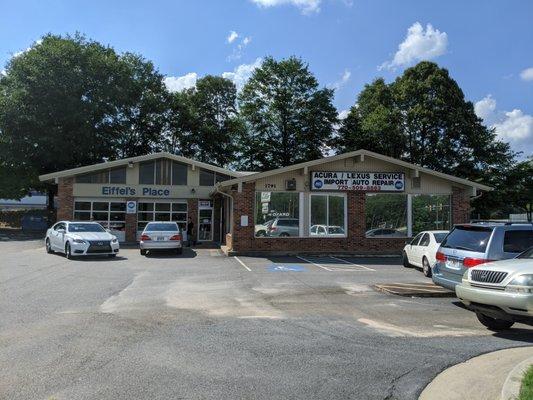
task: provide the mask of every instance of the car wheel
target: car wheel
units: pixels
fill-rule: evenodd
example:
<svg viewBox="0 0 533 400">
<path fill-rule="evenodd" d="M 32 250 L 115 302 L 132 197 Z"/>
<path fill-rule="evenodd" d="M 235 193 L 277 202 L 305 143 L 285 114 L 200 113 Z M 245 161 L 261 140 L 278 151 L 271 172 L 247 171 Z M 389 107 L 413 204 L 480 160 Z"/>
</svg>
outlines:
<svg viewBox="0 0 533 400">
<path fill-rule="evenodd" d="M 176 250 L 176 254 L 181 255 L 183 253 L 183 249 L 181 248 L 177 248 Z"/>
<path fill-rule="evenodd" d="M 262 230 L 261 230 L 257 232 L 256 236 L 259 237 L 263 237 L 267 236 L 266 233 L 266 231 Z"/>
<path fill-rule="evenodd" d="M 424 276 L 429 277 L 433 276 L 432 275 L 432 271 L 429 262 L 425 256 L 424 256 L 422 260 L 422 262 L 423 268 L 422 268 Z"/>
<path fill-rule="evenodd" d="M 489 329 L 493 331 L 500 331 L 509 329 L 515 322 L 506 320 L 494 318 L 487 316 L 481 313 L 476 313 L 478 320 L 485 326 Z"/>
<path fill-rule="evenodd" d="M 144 255 L 142 256 L 146 255 L 146 250 L 144 249 L 140 249 L 140 255 Z"/>
<path fill-rule="evenodd" d="M 72 259 L 71 247 L 69 242 L 67 242 L 65 248 L 65 255 L 67 259 Z"/>
<path fill-rule="evenodd" d="M 116 258 L 116 254 L 109 254 L 108 257 L 111 258 Z"/>
<path fill-rule="evenodd" d="M 288 233 L 284 232 L 279 235 L 281 237 L 289 237 L 290 235 Z"/>
<path fill-rule="evenodd" d="M 408 268 L 412 267 L 411 266 L 408 259 L 407 253 L 404 250 L 402 259 L 403 265 L 404 267 Z"/>
<path fill-rule="evenodd" d="M 46 252 L 49 254 L 53 253 L 53 250 L 51 248 L 50 240 L 48 239 L 47 238 L 45 242 Z"/>
</svg>

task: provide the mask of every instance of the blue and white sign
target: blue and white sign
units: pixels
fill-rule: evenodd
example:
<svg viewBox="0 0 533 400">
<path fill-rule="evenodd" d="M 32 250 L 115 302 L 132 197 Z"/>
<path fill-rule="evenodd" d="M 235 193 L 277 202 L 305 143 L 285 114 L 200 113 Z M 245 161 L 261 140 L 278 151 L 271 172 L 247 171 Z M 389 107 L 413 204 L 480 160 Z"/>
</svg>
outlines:
<svg viewBox="0 0 533 400">
<path fill-rule="evenodd" d="M 405 188 L 405 178 L 403 172 L 364 172 L 330 171 L 315 171 L 311 173 L 311 190 L 338 191 L 363 191 L 378 192 L 382 191 L 387 192 L 403 192 Z"/>
<path fill-rule="evenodd" d="M 271 272 L 301 272 L 306 271 L 306 268 L 300 265 L 296 265 L 286 264 L 287 265 L 281 264 L 274 264 L 270 266 L 269 265 L 268 270 Z"/>
<path fill-rule="evenodd" d="M 134 214 L 138 211 L 136 209 L 137 205 L 137 202 L 135 201 L 127 201 L 126 204 L 126 213 L 129 214 Z"/>
</svg>

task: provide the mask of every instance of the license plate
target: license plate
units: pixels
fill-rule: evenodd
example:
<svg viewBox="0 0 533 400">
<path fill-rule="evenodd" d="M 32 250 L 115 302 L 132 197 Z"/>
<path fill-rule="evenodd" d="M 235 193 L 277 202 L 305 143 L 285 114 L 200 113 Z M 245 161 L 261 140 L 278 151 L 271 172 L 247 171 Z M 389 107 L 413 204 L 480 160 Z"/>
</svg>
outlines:
<svg viewBox="0 0 533 400">
<path fill-rule="evenodd" d="M 157 241 L 161 241 L 165 240 L 165 237 L 159 236 L 157 237 Z"/>
<path fill-rule="evenodd" d="M 458 260 L 447 260 L 446 263 L 446 267 L 447 267 L 451 269 L 457 270 L 461 269 L 461 262 Z"/>
</svg>

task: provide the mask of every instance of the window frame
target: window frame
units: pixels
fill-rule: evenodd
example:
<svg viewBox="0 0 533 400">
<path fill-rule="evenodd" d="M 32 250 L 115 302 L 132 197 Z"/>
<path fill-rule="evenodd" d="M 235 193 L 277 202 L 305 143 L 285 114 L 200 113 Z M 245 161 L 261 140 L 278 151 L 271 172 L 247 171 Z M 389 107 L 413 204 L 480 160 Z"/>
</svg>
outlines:
<svg viewBox="0 0 533 400">
<path fill-rule="evenodd" d="M 339 192 L 327 192 L 323 193 L 309 193 L 308 200 L 308 228 L 307 226 L 308 233 L 306 237 L 313 238 L 347 238 L 348 234 L 348 220 L 347 197 L 347 193 Z M 312 217 L 311 206 L 313 196 L 326 196 L 326 235 L 311 235 L 311 221 Z M 328 233 L 329 223 L 329 197 L 331 196 L 342 197 L 343 199 L 344 216 L 343 221 L 344 227 L 343 225 L 344 233 L 342 234 L 332 234 Z"/>
<path fill-rule="evenodd" d="M 110 168 L 76 175 L 75 180 L 75 184 L 101 184 L 99 185 L 108 184 L 126 184 L 127 180 L 127 169 L 125 165 L 120 167 Z M 106 174 L 107 178 L 104 182 L 82 182 L 77 179 L 87 176 L 100 175 Z M 112 171 L 116 171 L 118 170 L 124 170 L 124 182 L 111 182 L 111 175 Z"/>
<path fill-rule="evenodd" d="M 305 192 L 293 191 L 282 190 L 278 191 L 266 190 L 255 190 L 254 195 L 253 219 L 253 223 L 254 231 L 253 238 L 256 239 L 292 239 L 308 237 L 305 235 L 304 216 L 304 198 Z M 255 232 L 255 227 L 257 224 L 256 218 L 258 209 L 257 194 L 263 192 L 270 192 L 271 194 L 280 193 L 289 193 L 297 195 L 298 209 L 297 216 L 293 217 L 279 217 L 281 218 L 293 218 L 298 219 L 298 236 L 257 236 Z M 272 220 L 276 220 L 278 217 L 273 217 Z"/>
<path fill-rule="evenodd" d="M 412 194 L 403 192 L 401 193 L 379 192 L 365 192 L 365 204 L 364 211 L 365 239 L 390 239 L 405 240 L 411 238 L 413 238 L 411 230 L 412 230 L 412 203 L 411 199 Z M 405 209 L 406 213 L 405 216 L 406 228 L 405 235 L 401 236 L 369 236 L 365 233 L 371 230 L 366 226 L 367 208 L 367 201 L 369 197 L 375 196 L 376 195 L 399 196 L 405 196 Z M 402 232 L 395 228 L 391 228 L 386 227 L 382 228 L 370 228 L 373 229 L 392 229 L 397 232 Z M 418 236 L 419 232 L 415 237 Z M 420 243 L 421 237 L 419 241 Z"/>
<path fill-rule="evenodd" d="M 157 186 L 188 186 L 189 180 L 189 165 L 185 163 L 180 162 L 170 159 L 160 158 L 162 159 L 157 159 L 146 161 L 139 163 L 138 180 L 138 185 Z M 169 178 L 169 184 L 157 183 L 158 172 L 159 170 L 159 166 L 162 161 L 170 161 L 171 165 L 169 169 L 170 173 Z M 141 165 L 145 165 L 148 164 L 153 164 L 153 183 L 141 183 Z M 174 184 L 174 171 L 175 165 L 177 165 L 185 167 L 185 184 Z"/>
</svg>

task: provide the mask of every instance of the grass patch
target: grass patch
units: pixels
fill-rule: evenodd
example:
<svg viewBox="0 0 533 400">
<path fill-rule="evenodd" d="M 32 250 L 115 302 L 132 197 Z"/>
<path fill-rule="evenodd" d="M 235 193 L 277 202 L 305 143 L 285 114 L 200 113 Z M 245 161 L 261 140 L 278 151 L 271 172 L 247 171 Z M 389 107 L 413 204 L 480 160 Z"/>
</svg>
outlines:
<svg viewBox="0 0 533 400">
<path fill-rule="evenodd" d="M 529 400 L 533 399 L 533 365 L 531 365 L 527 370 L 522 380 L 521 387 L 518 399 L 516 400 Z"/>
</svg>

